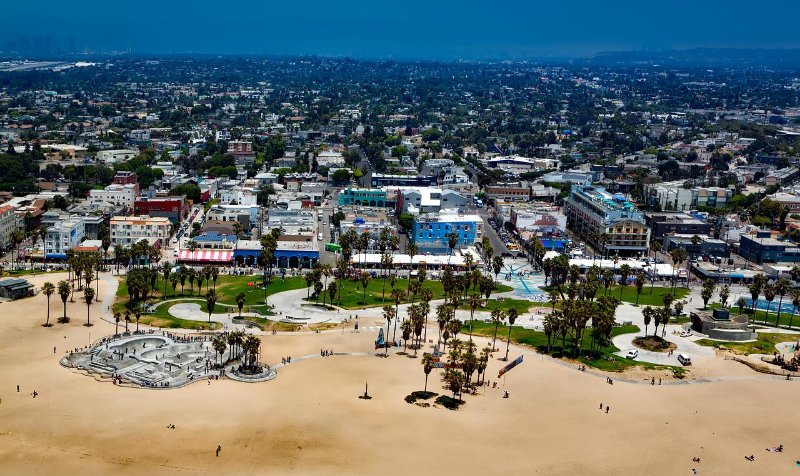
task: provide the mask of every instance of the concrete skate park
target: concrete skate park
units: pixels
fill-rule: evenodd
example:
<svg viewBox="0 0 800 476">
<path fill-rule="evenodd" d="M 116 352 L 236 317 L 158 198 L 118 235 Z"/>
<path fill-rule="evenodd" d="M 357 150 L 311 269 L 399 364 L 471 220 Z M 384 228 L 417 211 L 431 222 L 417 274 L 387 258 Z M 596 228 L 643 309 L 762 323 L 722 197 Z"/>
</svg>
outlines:
<svg viewBox="0 0 800 476">
<path fill-rule="evenodd" d="M 265 366 L 262 373 L 244 378 L 236 378 L 232 368 L 221 369 L 213 368 L 217 357 L 211 345 L 211 337 L 207 335 L 191 335 L 173 334 L 163 331 L 150 330 L 142 333 L 104 338 L 90 347 L 71 352 L 61 359 L 61 364 L 66 367 L 77 369 L 106 378 L 111 378 L 115 383 L 154 388 L 169 388 L 180 387 L 198 381 L 217 378 L 226 373 L 235 380 L 246 381 L 263 381 L 273 379 L 276 375 L 275 370 Z M 222 356 L 223 362 L 228 353 Z"/>
</svg>

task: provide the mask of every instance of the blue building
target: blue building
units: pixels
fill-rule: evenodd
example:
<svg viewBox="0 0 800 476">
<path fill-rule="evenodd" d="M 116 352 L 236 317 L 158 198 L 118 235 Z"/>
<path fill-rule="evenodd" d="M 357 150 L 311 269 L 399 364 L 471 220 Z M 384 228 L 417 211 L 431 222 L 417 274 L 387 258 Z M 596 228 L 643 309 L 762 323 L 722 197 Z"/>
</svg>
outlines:
<svg viewBox="0 0 800 476">
<path fill-rule="evenodd" d="M 457 247 L 470 246 L 482 239 L 482 228 L 483 222 L 480 216 L 476 215 L 444 214 L 423 214 L 415 217 L 412 226 L 412 239 L 420 252 L 441 253 L 449 252 L 449 236 L 454 232 L 458 237 L 458 243 Z"/>
<path fill-rule="evenodd" d="M 384 207 L 386 204 L 386 191 L 378 189 L 355 189 L 349 188 L 340 192 L 338 198 L 338 202 L 340 206 L 353 206 L 351 205 L 361 206 Z"/>
<path fill-rule="evenodd" d="M 744 235 L 740 237 L 739 252 L 740 256 L 748 260 L 758 263 L 770 262 L 774 263 L 789 262 L 800 262 L 800 249 L 792 242 L 783 241 L 772 238 L 770 232 L 758 232 L 755 237 Z"/>
<path fill-rule="evenodd" d="M 319 250 L 315 247 L 313 239 L 309 241 L 278 241 L 278 247 L 274 253 L 275 260 L 272 266 L 279 269 L 294 268 L 311 268 L 315 263 L 319 261 Z M 258 259 L 261 253 L 261 243 L 257 240 L 239 240 L 233 253 L 233 259 L 237 266 L 260 266 Z"/>
</svg>

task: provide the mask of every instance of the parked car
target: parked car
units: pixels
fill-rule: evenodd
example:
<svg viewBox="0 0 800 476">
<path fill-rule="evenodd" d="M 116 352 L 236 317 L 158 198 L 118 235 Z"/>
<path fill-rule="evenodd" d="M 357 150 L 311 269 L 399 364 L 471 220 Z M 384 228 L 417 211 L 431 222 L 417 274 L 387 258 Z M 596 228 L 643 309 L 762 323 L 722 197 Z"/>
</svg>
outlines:
<svg viewBox="0 0 800 476">
<path fill-rule="evenodd" d="M 638 357 L 638 350 L 636 349 L 632 349 L 628 351 L 626 355 L 626 358 L 630 359 L 634 359 Z"/>
</svg>

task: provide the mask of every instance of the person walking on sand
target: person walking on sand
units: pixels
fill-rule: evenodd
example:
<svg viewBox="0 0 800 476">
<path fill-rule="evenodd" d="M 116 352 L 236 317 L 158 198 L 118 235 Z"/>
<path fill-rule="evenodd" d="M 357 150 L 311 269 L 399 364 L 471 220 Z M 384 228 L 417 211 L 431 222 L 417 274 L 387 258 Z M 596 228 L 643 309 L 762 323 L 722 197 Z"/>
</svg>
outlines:
<svg viewBox="0 0 800 476">
<path fill-rule="evenodd" d="M 216 457 L 218 457 L 222 449 L 221 445 L 218 445 L 216 449 Z"/>
<path fill-rule="evenodd" d="M 609 406 L 606 406 L 605 411 L 606 414 L 610 413 L 609 412 L 609 408 L 610 410 Z"/>
</svg>

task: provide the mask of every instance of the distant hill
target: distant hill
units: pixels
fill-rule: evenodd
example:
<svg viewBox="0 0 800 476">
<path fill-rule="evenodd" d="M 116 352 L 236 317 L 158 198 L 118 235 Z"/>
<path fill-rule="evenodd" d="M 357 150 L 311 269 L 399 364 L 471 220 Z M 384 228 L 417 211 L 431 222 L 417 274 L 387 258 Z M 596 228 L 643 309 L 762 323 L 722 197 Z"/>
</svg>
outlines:
<svg viewBox="0 0 800 476">
<path fill-rule="evenodd" d="M 672 67 L 696 67 L 700 68 L 719 67 L 738 67 L 745 68 L 760 67 L 790 69 L 800 69 L 800 49 L 734 49 L 695 48 L 683 50 L 647 51 L 612 51 L 598 53 L 584 60 L 591 65 L 612 66 L 658 65 Z"/>
</svg>

